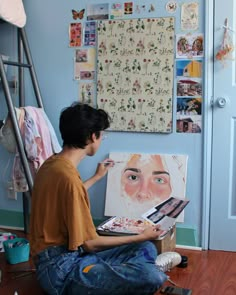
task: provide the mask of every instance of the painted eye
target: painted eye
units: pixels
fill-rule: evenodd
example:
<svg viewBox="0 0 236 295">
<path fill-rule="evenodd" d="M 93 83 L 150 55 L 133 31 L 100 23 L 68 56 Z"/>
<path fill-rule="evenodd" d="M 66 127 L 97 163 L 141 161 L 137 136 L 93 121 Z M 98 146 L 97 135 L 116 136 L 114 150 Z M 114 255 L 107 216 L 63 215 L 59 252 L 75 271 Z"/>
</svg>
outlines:
<svg viewBox="0 0 236 295">
<path fill-rule="evenodd" d="M 159 178 L 154 178 L 154 182 L 158 183 L 159 184 L 164 184 L 165 182 L 166 181 L 162 178 L 161 178 L 157 177 Z"/>
<path fill-rule="evenodd" d="M 126 178 L 128 178 L 128 180 L 134 181 L 138 180 L 139 177 L 136 175 L 132 175 L 134 174 L 130 175 Z"/>
</svg>

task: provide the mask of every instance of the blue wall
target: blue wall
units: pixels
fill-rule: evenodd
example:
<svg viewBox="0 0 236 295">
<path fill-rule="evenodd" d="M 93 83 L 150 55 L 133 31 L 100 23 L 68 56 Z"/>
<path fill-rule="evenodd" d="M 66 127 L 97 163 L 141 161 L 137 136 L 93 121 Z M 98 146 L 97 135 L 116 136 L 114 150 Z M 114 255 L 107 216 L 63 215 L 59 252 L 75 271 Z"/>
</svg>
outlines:
<svg viewBox="0 0 236 295">
<path fill-rule="evenodd" d="M 74 49 L 68 47 L 68 36 L 69 24 L 73 22 L 71 9 L 79 10 L 85 8 L 87 4 L 98 3 L 104 3 L 105 1 L 77 1 L 73 0 L 67 1 L 25 0 L 24 2 L 27 18 L 26 30 L 41 90 L 46 112 L 52 123 L 59 138 L 58 121 L 61 109 L 78 99 L 78 81 L 73 80 Z M 191 200 L 185 212 L 185 222 L 179 226 L 197 228 L 197 239 L 199 240 L 201 235 L 202 195 L 202 154 L 203 134 L 176 133 L 176 97 L 174 97 L 173 122 L 173 134 L 163 134 L 120 132 L 109 132 L 108 138 L 102 142 L 101 148 L 95 156 L 91 158 L 84 159 L 79 168 L 82 178 L 85 179 L 93 174 L 96 168 L 96 163 L 108 156 L 109 152 L 114 151 L 153 153 L 162 153 L 187 154 L 189 158 L 186 197 Z M 93 218 L 102 218 L 104 209 L 106 179 L 104 178 L 89 190 L 91 202 Z M 14 59 L 16 46 L 15 33 L 11 26 L 3 24 L 0 31 L 0 53 L 9 55 Z M 146 7 L 152 2 L 155 6 L 155 11 L 150 15 L 147 11 L 138 17 L 148 17 L 173 16 L 176 20 L 176 33 L 180 33 L 180 5 L 174 14 L 169 14 L 165 9 L 166 0 L 157 1 L 137 1 L 145 3 Z M 17 201 L 9 200 L 4 186 L 7 176 L 1 178 L 0 191 L 0 209 L 16 211 L 22 211 L 22 200 L 20 194 Z M 0 174 L 3 175 L 9 156 L 0 146 Z M 26 78 L 27 91 L 26 104 L 35 105 L 34 95 L 28 80 Z M 6 107 L 3 94 L 0 90 L 0 120 L 6 115 Z M 200 26 L 199 31 L 204 33 L 203 21 L 203 1 L 199 1 Z M 112 3 L 116 1 L 106 1 Z"/>
</svg>

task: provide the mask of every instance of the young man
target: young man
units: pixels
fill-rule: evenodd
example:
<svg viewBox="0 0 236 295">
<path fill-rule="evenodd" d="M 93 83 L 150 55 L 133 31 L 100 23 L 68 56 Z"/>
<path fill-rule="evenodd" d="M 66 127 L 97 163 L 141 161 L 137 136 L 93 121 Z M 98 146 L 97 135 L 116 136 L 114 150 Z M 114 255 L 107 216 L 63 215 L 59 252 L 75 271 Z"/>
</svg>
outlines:
<svg viewBox="0 0 236 295">
<path fill-rule="evenodd" d="M 90 212 L 90 205 L 87 190 L 107 173 L 108 169 L 114 165 L 113 161 L 109 159 L 98 165 L 95 175 L 83 183 L 78 172 L 77 167 L 81 160 L 87 156 L 93 156 L 99 148 L 102 139 L 103 131 L 109 127 L 109 118 L 106 112 L 100 109 L 95 109 L 87 105 L 76 103 L 62 111 L 60 118 L 60 130 L 63 141 L 63 148 L 61 152 L 49 158 L 41 167 L 36 176 L 32 196 L 32 204 L 30 228 L 30 240 L 31 250 L 37 269 L 37 277 L 43 289 L 49 294 L 77 294 L 81 295 L 88 294 L 100 295 L 143 294 L 152 294 L 166 281 L 167 277 L 155 264 L 157 253 L 154 244 L 148 241 L 157 238 L 161 232 L 157 227 L 150 227 L 138 235 L 117 237 L 101 236 L 97 235 Z M 108 160 L 110 164 L 106 165 Z"/>
</svg>

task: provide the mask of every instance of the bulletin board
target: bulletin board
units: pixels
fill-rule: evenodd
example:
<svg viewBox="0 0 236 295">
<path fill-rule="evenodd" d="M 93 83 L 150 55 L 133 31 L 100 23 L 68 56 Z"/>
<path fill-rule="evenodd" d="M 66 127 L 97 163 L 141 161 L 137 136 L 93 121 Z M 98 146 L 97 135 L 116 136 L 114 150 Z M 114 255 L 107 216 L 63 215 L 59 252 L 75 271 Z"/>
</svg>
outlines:
<svg viewBox="0 0 236 295">
<path fill-rule="evenodd" d="M 172 17 L 158 18 L 119 20 L 103 20 L 98 22 L 98 33 L 97 52 L 98 56 L 97 73 L 97 106 L 108 112 L 112 120 L 110 130 L 119 131 L 153 132 L 164 133 L 168 133 L 172 132 L 173 79 L 174 57 L 174 45 L 175 19 Z"/>
</svg>

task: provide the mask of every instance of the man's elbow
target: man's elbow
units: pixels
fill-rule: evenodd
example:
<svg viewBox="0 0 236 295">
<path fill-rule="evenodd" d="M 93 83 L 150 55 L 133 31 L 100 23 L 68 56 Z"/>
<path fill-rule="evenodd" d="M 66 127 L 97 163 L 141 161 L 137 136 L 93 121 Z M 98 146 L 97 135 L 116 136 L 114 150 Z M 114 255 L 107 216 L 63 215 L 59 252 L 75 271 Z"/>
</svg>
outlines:
<svg viewBox="0 0 236 295">
<path fill-rule="evenodd" d="M 88 253 L 95 252 L 97 251 L 96 246 L 94 244 L 93 240 L 87 240 L 89 241 L 85 241 L 83 244 L 83 247 L 84 251 Z"/>
</svg>

